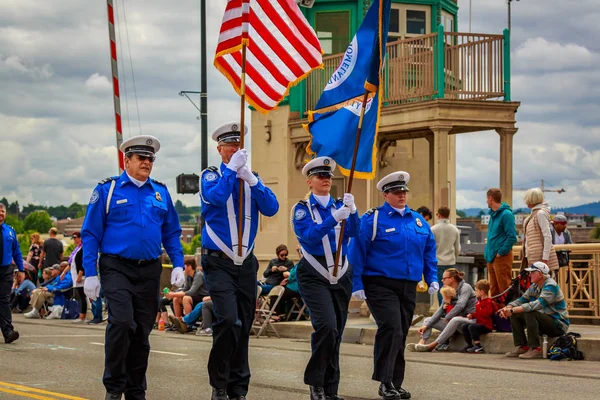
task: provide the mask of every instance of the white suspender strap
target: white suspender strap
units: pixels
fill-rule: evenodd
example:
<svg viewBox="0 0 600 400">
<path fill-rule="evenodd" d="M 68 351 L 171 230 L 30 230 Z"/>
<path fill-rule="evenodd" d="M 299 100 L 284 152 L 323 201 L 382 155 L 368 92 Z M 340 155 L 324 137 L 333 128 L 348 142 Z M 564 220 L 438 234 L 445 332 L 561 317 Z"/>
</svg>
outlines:
<svg viewBox="0 0 600 400">
<path fill-rule="evenodd" d="M 376 237 L 377 228 L 378 216 L 378 212 L 377 208 L 374 212 L 373 227 L 373 229 L 371 241 L 374 241 Z"/>
<path fill-rule="evenodd" d="M 106 216 L 109 212 L 110 206 L 110 204 L 114 190 L 116 184 L 116 180 L 114 179 L 113 179 L 110 186 L 107 198 L 106 207 Z"/>
<path fill-rule="evenodd" d="M 328 234 L 325 234 L 322 239 L 322 243 L 325 256 L 328 268 L 334 267 L 334 261 L 333 254 Z M 314 222 L 322 225 L 323 221 L 320 214 L 317 209 L 317 212 L 311 213 L 314 217 Z M 336 245 L 338 240 L 339 228 L 336 232 Z"/>
<path fill-rule="evenodd" d="M 303 248 L 301 247 L 303 257 L 309 262 L 313 268 L 332 284 L 336 284 L 344 275 L 348 269 L 348 261 L 347 257 L 343 257 L 343 262 L 342 266 L 338 270 L 338 276 L 336 277 L 333 276 L 333 266 L 328 268 L 319 263 L 314 257 Z"/>
</svg>

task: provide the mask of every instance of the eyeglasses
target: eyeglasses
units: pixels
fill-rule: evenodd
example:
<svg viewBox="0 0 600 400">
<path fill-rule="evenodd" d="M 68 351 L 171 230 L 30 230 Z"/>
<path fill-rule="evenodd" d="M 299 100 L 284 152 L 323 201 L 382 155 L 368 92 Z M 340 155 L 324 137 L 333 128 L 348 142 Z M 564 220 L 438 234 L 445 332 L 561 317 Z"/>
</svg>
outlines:
<svg viewBox="0 0 600 400">
<path fill-rule="evenodd" d="M 281 253 L 280 252 L 279 257 L 287 257 L 288 255 L 288 253 Z"/>
<path fill-rule="evenodd" d="M 79 238 L 81 237 L 78 236 L 72 236 L 72 239 Z"/>
<path fill-rule="evenodd" d="M 449 279 L 452 277 L 442 277 L 442 279 L 441 277 L 442 281 L 447 280 L 445 279 Z"/>
<path fill-rule="evenodd" d="M 553 224 L 558 225 L 566 225 L 567 223 L 567 221 L 553 221 Z"/>
<path fill-rule="evenodd" d="M 156 158 L 155 156 L 148 156 L 136 154 L 136 155 L 141 162 L 142 160 L 142 162 L 147 160 L 151 162 L 151 163 L 155 163 L 154 162 Z"/>
</svg>

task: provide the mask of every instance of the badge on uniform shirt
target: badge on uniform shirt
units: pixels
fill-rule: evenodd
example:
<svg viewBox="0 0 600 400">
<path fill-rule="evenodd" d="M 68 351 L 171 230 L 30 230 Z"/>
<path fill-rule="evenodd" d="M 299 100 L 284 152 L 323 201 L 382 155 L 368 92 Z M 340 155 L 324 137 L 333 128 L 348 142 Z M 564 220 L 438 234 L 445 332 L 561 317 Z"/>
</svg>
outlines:
<svg viewBox="0 0 600 400">
<path fill-rule="evenodd" d="M 156 195 L 156 200 L 158 201 L 162 201 L 162 198 L 159 192 L 157 190 L 155 197 Z"/>
<path fill-rule="evenodd" d="M 217 179 L 217 174 L 212 172 L 207 172 L 209 173 L 204 174 L 204 180 L 205 180 L 209 182 L 213 181 Z"/>
<path fill-rule="evenodd" d="M 422 227 L 423 225 L 420 219 L 421 218 L 416 218 L 416 223 L 418 227 Z"/>
<path fill-rule="evenodd" d="M 90 198 L 89 203 L 89 204 L 93 204 L 96 203 L 99 199 L 99 194 L 97 190 L 94 190 Z"/>
<path fill-rule="evenodd" d="M 303 209 L 297 209 L 295 212 L 294 217 L 296 220 L 300 220 L 304 218 L 306 215 L 306 211 Z"/>
</svg>

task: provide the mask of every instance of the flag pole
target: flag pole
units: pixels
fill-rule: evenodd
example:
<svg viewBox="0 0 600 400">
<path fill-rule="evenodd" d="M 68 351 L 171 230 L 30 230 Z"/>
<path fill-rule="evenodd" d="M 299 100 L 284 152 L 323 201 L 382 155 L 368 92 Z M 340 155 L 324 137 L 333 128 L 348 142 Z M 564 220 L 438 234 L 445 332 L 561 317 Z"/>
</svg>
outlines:
<svg viewBox="0 0 600 400">
<path fill-rule="evenodd" d="M 369 90 L 365 89 L 362 101 L 362 107 L 359 121 L 357 130 L 352 162 L 349 177 L 347 189 L 346 193 L 351 193 L 357 157 L 361 135 L 362 129 L 362 125 L 364 117 L 369 94 Z M 342 221 L 337 249 L 335 257 L 335 261 L 333 275 L 335 277 L 337 277 L 340 257 L 342 251 L 342 247 L 345 228 L 346 224 L 346 220 Z"/>
<path fill-rule="evenodd" d="M 242 43 L 241 56 L 242 54 L 241 71 L 240 96 L 241 113 L 240 118 L 240 149 L 244 149 L 245 115 L 245 89 L 246 67 L 246 44 L 244 40 Z M 242 258 L 242 250 L 243 224 L 244 216 L 243 209 L 244 187 L 244 182 L 240 177 L 239 182 L 239 195 L 238 218 L 238 256 Z"/>
</svg>

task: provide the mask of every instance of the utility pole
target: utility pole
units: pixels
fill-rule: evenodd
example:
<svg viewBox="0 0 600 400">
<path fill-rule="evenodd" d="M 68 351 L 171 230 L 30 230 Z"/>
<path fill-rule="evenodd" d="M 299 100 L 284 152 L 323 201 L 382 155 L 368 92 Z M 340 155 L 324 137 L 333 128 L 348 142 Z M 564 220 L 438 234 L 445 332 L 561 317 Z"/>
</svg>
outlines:
<svg viewBox="0 0 600 400">
<path fill-rule="evenodd" d="M 507 0 L 508 6 L 508 26 L 509 34 L 510 36 L 512 32 L 511 27 L 511 3 L 514 1 L 521 1 L 519 0 Z"/>
<path fill-rule="evenodd" d="M 203 170 L 208 167 L 207 150 L 208 145 L 207 134 L 207 67 L 206 42 L 206 0 L 200 0 L 200 39 L 201 61 L 201 82 L 200 105 L 201 133 L 201 169 Z"/>
</svg>

